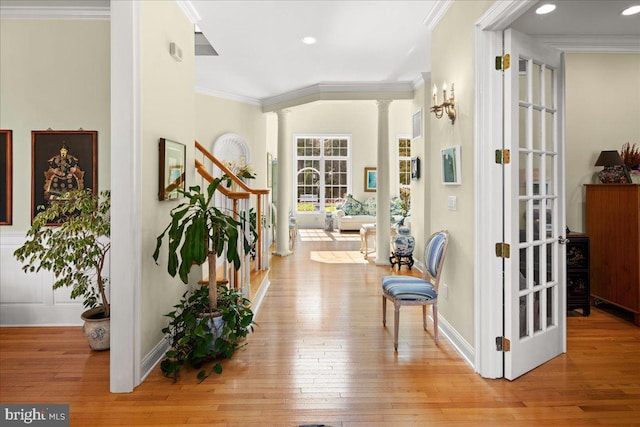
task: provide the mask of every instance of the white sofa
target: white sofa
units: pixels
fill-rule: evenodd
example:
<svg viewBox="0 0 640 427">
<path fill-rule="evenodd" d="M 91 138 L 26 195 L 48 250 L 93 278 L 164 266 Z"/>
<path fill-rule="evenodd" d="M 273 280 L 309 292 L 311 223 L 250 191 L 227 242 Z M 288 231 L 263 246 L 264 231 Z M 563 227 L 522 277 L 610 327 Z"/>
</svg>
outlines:
<svg viewBox="0 0 640 427">
<path fill-rule="evenodd" d="M 359 231 L 363 224 L 376 224 L 376 197 L 371 197 L 363 202 L 358 201 L 349 194 L 344 202 L 340 205 L 336 211 L 336 218 L 339 231 Z M 392 223 L 396 223 L 403 218 L 401 210 L 400 198 L 396 197 L 392 197 L 390 211 Z"/>
<path fill-rule="evenodd" d="M 377 221 L 375 216 L 362 214 L 356 215 L 348 215 L 342 210 L 337 210 L 336 215 L 338 226 L 339 231 L 359 231 L 363 224 L 373 224 Z"/>
</svg>

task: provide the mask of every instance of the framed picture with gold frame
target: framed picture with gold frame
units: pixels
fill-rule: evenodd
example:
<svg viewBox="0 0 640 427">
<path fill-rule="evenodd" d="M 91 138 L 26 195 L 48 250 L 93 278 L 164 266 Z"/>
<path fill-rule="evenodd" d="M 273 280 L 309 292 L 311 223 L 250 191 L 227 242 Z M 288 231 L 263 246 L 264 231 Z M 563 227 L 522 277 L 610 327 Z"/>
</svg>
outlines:
<svg viewBox="0 0 640 427">
<path fill-rule="evenodd" d="M 12 225 L 12 130 L 0 130 L 0 225 Z"/>
<path fill-rule="evenodd" d="M 50 203 L 61 197 L 65 192 L 81 189 L 91 189 L 95 195 L 98 190 L 98 184 L 97 131 L 75 130 L 56 131 L 51 130 L 32 131 L 32 220 L 41 208 L 45 208 Z"/>
<path fill-rule="evenodd" d="M 159 168 L 159 201 L 177 199 L 181 197 L 179 190 L 185 190 L 186 181 L 185 180 L 185 171 L 186 145 L 163 138 L 160 138 L 160 145 Z"/>
<path fill-rule="evenodd" d="M 377 169 L 374 167 L 365 167 L 364 172 L 364 192 L 375 192 L 377 188 Z"/>
</svg>

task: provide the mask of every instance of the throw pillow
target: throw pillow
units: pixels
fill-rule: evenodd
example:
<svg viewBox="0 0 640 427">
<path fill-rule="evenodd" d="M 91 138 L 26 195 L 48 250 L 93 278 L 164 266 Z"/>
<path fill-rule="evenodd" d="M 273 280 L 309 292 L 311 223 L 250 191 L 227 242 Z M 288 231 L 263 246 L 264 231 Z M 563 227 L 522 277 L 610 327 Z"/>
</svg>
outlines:
<svg viewBox="0 0 640 427">
<path fill-rule="evenodd" d="M 376 211 L 377 205 L 376 207 L 377 202 L 375 197 L 370 197 L 364 202 L 363 206 L 363 210 L 362 214 L 373 216 L 376 216 Z"/>
<path fill-rule="evenodd" d="M 363 207 L 362 203 L 355 199 L 349 194 L 346 199 L 342 205 L 342 209 L 346 215 L 358 215 L 362 213 Z"/>
</svg>

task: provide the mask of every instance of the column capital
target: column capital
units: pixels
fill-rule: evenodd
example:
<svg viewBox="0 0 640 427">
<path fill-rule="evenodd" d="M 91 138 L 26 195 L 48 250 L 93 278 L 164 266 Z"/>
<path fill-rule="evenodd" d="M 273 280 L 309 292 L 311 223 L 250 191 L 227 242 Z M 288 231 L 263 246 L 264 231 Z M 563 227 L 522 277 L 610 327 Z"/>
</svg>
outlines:
<svg viewBox="0 0 640 427">
<path fill-rule="evenodd" d="M 378 110 L 388 109 L 389 106 L 393 100 L 381 99 L 382 100 L 377 100 L 376 103 L 378 107 Z"/>
</svg>

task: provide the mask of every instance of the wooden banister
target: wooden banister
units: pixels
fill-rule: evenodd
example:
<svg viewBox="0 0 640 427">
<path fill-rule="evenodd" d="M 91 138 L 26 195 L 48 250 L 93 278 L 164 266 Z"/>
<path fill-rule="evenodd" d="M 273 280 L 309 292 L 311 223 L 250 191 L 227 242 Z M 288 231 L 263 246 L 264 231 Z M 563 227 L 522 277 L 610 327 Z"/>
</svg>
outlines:
<svg viewBox="0 0 640 427">
<path fill-rule="evenodd" d="M 203 146 L 197 141 L 195 141 L 195 147 L 200 153 L 214 164 L 235 183 L 244 191 L 234 192 L 224 186 L 219 186 L 218 190 L 226 197 L 233 200 L 234 208 L 234 212 L 237 208 L 237 201 L 241 199 L 248 199 L 252 196 L 256 196 L 256 229 L 257 233 L 256 246 L 256 251 L 257 265 L 261 267 L 263 265 L 262 258 L 266 255 L 262 253 L 262 239 L 264 238 L 262 227 L 262 217 L 263 209 L 262 196 L 269 195 L 270 189 L 254 189 L 250 187 L 238 177 L 221 161 L 214 156 Z M 208 182 L 212 182 L 214 178 L 207 170 L 204 164 L 195 158 L 195 167 L 197 172 Z"/>
</svg>

